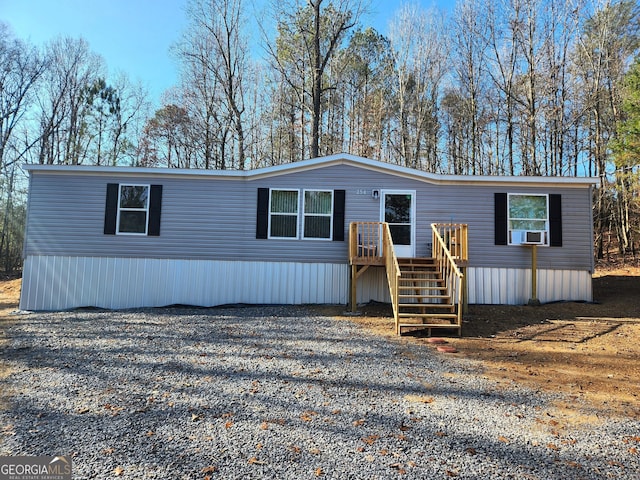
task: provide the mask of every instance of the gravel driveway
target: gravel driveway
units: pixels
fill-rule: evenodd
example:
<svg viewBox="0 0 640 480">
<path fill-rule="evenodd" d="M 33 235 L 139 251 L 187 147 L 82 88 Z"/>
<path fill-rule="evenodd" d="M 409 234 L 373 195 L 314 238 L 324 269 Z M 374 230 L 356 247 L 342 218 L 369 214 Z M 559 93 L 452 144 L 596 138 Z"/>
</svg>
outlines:
<svg viewBox="0 0 640 480">
<path fill-rule="evenodd" d="M 178 479 L 231 478 L 311 479 L 316 478 L 365 479 L 409 478 L 432 479 L 578 479 L 637 478 L 640 473 L 640 423 L 630 419 L 602 419 L 594 425 L 568 425 L 554 408 L 552 396 L 484 379 L 480 365 L 425 347 L 369 335 L 349 322 L 318 316 L 303 307 L 266 307 L 205 309 L 160 309 L 137 311 L 80 311 L 22 315 L 8 333 L 11 342 L 1 355 L 15 371 L 8 380 L 14 407 L 0 413 L 0 455 L 72 455 L 74 478 Z"/>
</svg>

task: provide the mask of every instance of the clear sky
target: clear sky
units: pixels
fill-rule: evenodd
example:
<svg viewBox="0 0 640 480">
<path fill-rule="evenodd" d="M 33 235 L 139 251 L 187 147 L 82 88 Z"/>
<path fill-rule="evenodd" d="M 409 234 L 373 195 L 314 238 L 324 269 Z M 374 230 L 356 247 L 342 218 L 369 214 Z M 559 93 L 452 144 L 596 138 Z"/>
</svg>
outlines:
<svg viewBox="0 0 640 480">
<path fill-rule="evenodd" d="M 154 102 L 158 103 L 161 93 L 176 84 L 178 76 L 176 63 L 169 53 L 169 49 L 179 38 L 186 25 L 185 12 L 186 0 L 0 0 L 0 21 L 8 23 L 16 36 L 39 46 L 59 36 L 83 37 L 89 44 L 92 51 L 101 55 L 105 60 L 110 73 L 126 72 L 132 81 L 141 81 L 148 89 Z M 401 0 L 371 0 L 371 14 L 363 20 L 363 24 L 372 26 L 382 33 L 386 33 L 388 19 L 406 2 Z M 435 7 L 443 9 L 450 9 L 455 0 L 413 0 L 425 8 Z M 248 10 L 260 12 L 265 0 L 247 0 Z"/>
</svg>

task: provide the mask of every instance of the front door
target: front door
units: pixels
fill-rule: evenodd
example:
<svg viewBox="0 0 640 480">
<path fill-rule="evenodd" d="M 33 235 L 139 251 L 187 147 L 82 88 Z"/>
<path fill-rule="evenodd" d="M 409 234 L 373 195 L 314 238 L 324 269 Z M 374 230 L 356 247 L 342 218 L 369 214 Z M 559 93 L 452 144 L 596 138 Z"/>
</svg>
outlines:
<svg viewBox="0 0 640 480">
<path fill-rule="evenodd" d="M 395 190 L 382 190 L 381 215 L 381 221 L 388 222 L 395 249 L 396 257 L 405 258 L 415 257 L 415 191 Z"/>
</svg>

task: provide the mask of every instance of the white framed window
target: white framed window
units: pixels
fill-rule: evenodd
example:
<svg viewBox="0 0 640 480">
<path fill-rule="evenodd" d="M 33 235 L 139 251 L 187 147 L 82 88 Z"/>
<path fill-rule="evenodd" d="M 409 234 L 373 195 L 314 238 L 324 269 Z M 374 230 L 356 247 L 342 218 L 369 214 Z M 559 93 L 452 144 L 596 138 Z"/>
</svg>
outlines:
<svg viewBox="0 0 640 480">
<path fill-rule="evenodd" d="M 118 207 L 116 224 L 117 226 L 117 234 L 132 235 L 147 235 L 148 229 L 149 211 L 150 185 L 130 184 L 120 184 L 118 194 Z"/>
<path fill-rule="evenodd" d="M 303 199 L 304 197 L 303 216 L 303 238 L 308 239 L 323 239 L 330 240 L 332 236 L 333 206 L 333 191 L 321 190 L 304 190 Z"/>
<path fill-rule="evenodd" d="M 509 193 L 507 197 L 508 235 L 508 244 L 513 245 L 532 244 L 549 245 L 549 200 L 547 194 L 525 194 Z"/>
<path fill-rule="evenodd" d="M 287 238 L 298 239 L 299 190 L 275 189 L 271 189 L 269 203 L 269 238 Z"/>
<path fill-rule="evenodd" d="M 332 190 L 306 189 L 302 190 L 294 189 L 279 189 L 275 188 L 269 190 L 269 213 L 268 238 L 291 239 L 298 239 L 331 240 L 333 229 L 334 194 Z"/>
</svg>

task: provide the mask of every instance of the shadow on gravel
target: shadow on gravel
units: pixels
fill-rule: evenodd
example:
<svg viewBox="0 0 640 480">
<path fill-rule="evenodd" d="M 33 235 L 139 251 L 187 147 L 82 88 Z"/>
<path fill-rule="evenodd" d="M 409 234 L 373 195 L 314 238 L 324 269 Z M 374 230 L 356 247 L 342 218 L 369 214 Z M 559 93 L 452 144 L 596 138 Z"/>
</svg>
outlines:
<svg viewBox="0 0 640 480">
<path fill-rule="evenodd" d="M 189 309 L 171 308 L 123 312 L 87 311 L 28 315 L 10 330 L 11 344 L 4 352 L 13 369 L 12 381 L 16 392 L 11 410 L 0 414 L 11 434 L 4 439 L 0 453 L 32 455 L 72 453 L 76 478 L 111 478 L 116 468 L 122 468 L 119 478 L 202 478 L 207 467 L 222 478 L 313 478 L 324 475 L 353 478 L 386 478 L 404 472 L 416 478 L 478 478 L 494 476 L 565 478 L 620 473 L 629 460 L 621 436 L 600 432 L 615 449 L 583 453 L 589 438 L 565 433 L 545 415 L 548 398 L 530 392 L 503 387 L 484 379 L 476 364 L 441 359 L 429 349 L 365 334 L 360 329 L 328 317 L 312 316 L 302 307 L 247 307 L 243 308 Z"/>
</svg>

